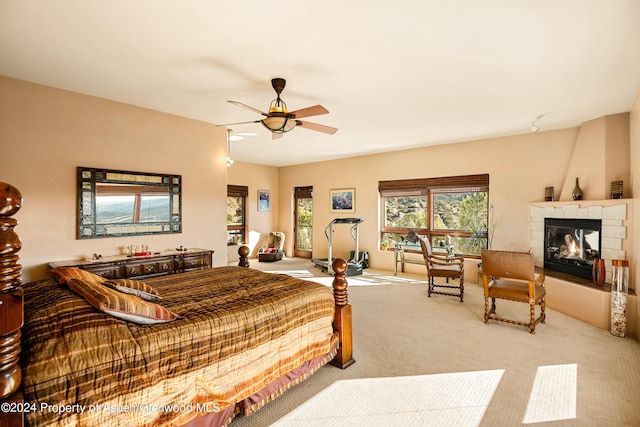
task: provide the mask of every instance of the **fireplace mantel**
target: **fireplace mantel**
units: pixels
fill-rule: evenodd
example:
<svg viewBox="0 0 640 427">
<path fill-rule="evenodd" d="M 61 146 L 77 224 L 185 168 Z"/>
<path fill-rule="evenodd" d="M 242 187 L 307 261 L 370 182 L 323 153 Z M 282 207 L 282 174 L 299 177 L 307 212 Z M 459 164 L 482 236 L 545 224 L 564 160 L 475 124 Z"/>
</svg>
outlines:
<svg viewBox="0 0 640 427">
<path fill-rule="evenodd" d="M 555 202 L 534 202 L 529 204 L 529 245 L 534 257 L 536 266 L 542 268 L 544 264 L 544 218 L 561 218 L 598 219 L 602 221 L 601 238 L 601 256 L 605 261 L 607 273 L 606 283 L 610 284 L 611 272 L 611 259 L 633 259 L 633 201 L 629 199 L 615 199 L 613 200 L 590 200 Z M 546 301 L 549 308 L 607 330 L 609 329 L 610 307 L 610 294 L 608 286 L 585 285 L 585 279 L 569 275 L 558 276 L 555 272 L 548 275 L 546 280 L 547 294 Z M 637 307 L 637 283 L 629 282 L 630 289 L 627 334 L 639 336 L 640 331 L 635 331 Z M 630 274 L 630 279 L 634 276 Z"/>
</svg>

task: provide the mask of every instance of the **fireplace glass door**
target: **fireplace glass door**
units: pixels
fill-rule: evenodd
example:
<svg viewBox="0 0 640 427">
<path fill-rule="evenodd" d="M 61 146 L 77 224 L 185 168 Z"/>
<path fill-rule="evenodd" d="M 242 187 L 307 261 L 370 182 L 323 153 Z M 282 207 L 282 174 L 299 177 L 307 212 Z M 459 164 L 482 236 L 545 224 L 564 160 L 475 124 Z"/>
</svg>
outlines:
<svg viewBox="0 0 640 427">
<path fill-rule="evenodd" d="M 601 230 L 601 221 L 584 219 L 553 219 L 547 218 L 545 222 L 545 258 L 544 267 L 550 269 L 567 273 L 591 279 L 594 260 L 600 258 Z"/>
</svg>

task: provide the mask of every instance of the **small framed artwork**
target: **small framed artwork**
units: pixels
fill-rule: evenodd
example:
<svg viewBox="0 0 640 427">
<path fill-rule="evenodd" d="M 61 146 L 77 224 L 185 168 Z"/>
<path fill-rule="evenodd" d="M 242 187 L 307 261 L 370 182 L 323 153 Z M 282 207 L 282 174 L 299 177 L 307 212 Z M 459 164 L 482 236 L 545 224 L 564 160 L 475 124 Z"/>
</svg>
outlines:
<svg viewBox="0 0 640 427">
<path fill-rule="evenodd" d="M 338 189 L 330 191 L 331 199 L 331 213 L 355 213 L 355 189 L 351 189 Z"/>
<path fill-rule="evenodd" d="M 270 209 L 270 192 L 266 190 L 258 190 L 258 211 L 269 211 Z"/>
</svg>

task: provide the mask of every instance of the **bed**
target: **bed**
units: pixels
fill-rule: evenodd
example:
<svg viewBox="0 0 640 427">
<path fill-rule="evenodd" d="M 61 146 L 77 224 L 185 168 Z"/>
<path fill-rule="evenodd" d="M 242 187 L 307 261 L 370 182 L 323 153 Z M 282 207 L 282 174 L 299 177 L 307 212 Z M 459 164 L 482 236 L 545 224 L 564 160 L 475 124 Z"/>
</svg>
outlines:
<svg viewBox="0 0 640 427">
<path fill-rule="evenodd" d="M 76 280 L 62 285 L 52 278 L 24 284 L 24 325 L 22 329 L 22 390 L 24 395 L 26 423 L 33 426 L 103 425 L 126 426 L 227 426 L 238 413 L 249 415 L 294 385 L 304 380 L 328 362 L 344 369 L 351 364 L 350 311 L 346 293 L 346 261 L 338 260 L 335 267 L 334 290 L 316 283 L 241 267 L 221 267 L 145 279 L 145 283 L 163 298 L 156 303 L 177 317 L 163 323 L 144 325 L 121 320 L 98 310 L 75 291 Z"/>
</svg>

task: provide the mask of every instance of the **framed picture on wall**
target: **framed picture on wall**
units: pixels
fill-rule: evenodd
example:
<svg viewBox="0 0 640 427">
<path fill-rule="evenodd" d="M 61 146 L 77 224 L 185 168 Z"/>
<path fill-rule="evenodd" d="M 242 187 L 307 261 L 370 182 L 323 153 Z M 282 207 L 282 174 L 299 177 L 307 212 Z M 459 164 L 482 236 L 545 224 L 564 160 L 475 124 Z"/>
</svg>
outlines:
<svg viewBox="0 0 640 427">
<path fill-rule="evenodd" d="M 258 211 L 269 211 L 270 209 L 270 191 L 264 190 L 258 190 Z"/>
<path fill-rule="evenodd" d="M 351 188 L 352 189 L 342 189 L 330 190 L 331 202 L 331 213 L 355 213 L 355 189 Z"/>
</svg>

